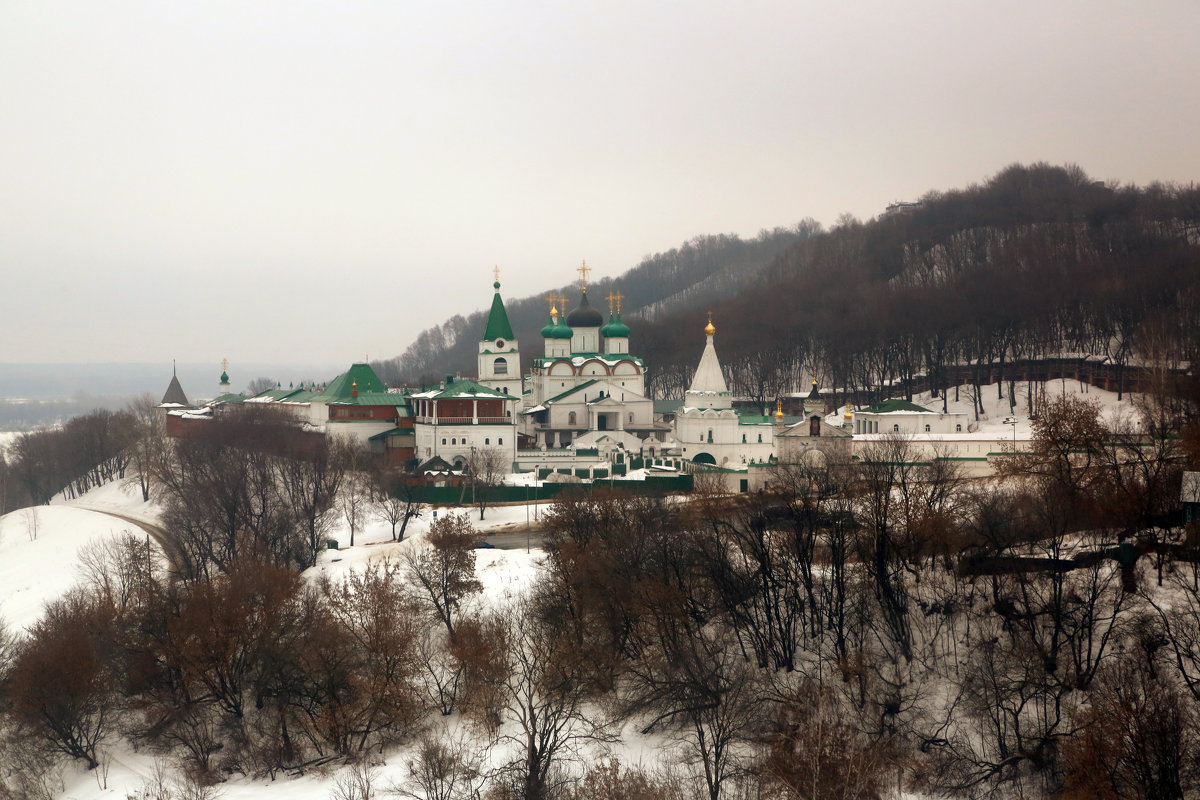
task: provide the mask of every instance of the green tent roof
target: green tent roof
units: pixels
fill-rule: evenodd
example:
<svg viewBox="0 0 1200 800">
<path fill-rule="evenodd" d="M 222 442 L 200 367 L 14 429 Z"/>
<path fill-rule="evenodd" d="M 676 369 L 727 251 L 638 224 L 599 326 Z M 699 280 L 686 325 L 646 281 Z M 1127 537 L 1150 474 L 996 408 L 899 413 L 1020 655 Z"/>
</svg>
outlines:
<svg viewBox="0 0 1200 800">
<path fill-rule="evenodd" d="M 354 390 L 361 394 L 370 392 L 375 393 L 387 393 L 387 386 L 367 363 L 354 363 L 349 370 L 331 381 L 325 389 L 316 395 L 315 399 L 327 402 L 350 399 Z"/>
<path fill-rule="evenodd" d="M 481 341 L 493 341 L 501 339 L 510 340 L 515 338 L 499 291 L 500 284 L 497 280 L 494 284 L 495 292 L 486 328 Z"/>
</svg>

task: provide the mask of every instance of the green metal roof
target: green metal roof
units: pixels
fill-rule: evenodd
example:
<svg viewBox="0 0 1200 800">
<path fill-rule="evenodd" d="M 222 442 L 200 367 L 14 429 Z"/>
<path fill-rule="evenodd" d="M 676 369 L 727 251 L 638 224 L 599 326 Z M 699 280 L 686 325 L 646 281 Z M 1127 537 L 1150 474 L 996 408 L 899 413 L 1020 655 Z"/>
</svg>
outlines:
<svg viewBox="0 0 1200 800">
<path fill-rule="evenodd" d="M 551 403 L 559 401 L 598 382 L 596 379 L 592 379 L 560 394 L 545 401 L 545 403 Z"/>
<path fill-rule="evenodd" d="M 930 413 L 935 413 L 928 409 L 902 399 L 889 399 L 873 405 L 863 410 L 869 413 L 890 413 L 902 411 Z"/>
<path fill-rule="evenodd" d="M 499 290 L 500 284 L 497 280 L 494 284 L 495 292 L 487 324 L 481 341 L 493 341 L 501 339 L 510 340 L 515 339 Z"/>
<path fill-rule="evenodd" d="M 405 395 L 389 392 L 360 392 L 357 397 L 350 397 L 345 399 L 328 401 L 328 405 L 386 406 L 393 406 L 399 408 L 406 408 L 408 404 Z"/>
<path fill-rule="evenodd" d="M 640 357 L 625 353 L 608 354 L 592 352 L 584 353 L 573 353 L 568 356 L 542 357 L 533 359 L 533 365 L 540 367 L 560 361 L 570 361 L 575 358 L 584 359 L 594 358 L 612 362 L 627 361 L 644 367 L 644 362 Z"/>
<path fill-rule="evenodd" d="M 212 399 L 208 405 L 227 404 L 240 404 L 245 401 L 246 396 L 239 393 L 224 393 Z"/>
<path fill-rule="evenodd" d="M 423 399 L 452 399 L 474 395 L 483 395 L 488 399 L 497 398 L 513 400 L 517 398 L 499 390 L 488 387 L 467 379 L 455 378 L 447 381 L 440 387 L 411 395 Z"/>
<path fill-rule="evenodd" d="M 367 363 L 360 363 L 352 364 L 349 370 L 331 381 L 324 390 L 316 394 L 313 398 L 327 403 L 344 400 L 350 400 L 355 387 L 360 395 L 364 393 L 387 393 L 387 386 Z"/>
</svg>

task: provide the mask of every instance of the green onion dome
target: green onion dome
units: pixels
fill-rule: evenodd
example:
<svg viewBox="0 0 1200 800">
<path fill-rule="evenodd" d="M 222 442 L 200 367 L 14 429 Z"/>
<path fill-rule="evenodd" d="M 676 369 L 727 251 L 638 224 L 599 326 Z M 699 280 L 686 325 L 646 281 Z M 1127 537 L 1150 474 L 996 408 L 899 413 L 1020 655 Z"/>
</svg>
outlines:
<svg viewBox="0 0 1200 800">
<path fill-rule="evenodd" d="M 614 315 L 610 314 L 608 323 L 601 328 L 600 333 L 606 338 L 628 338 L 630 334 L 630 329 L 622 322 L 619 314 Z"/>
</svg>

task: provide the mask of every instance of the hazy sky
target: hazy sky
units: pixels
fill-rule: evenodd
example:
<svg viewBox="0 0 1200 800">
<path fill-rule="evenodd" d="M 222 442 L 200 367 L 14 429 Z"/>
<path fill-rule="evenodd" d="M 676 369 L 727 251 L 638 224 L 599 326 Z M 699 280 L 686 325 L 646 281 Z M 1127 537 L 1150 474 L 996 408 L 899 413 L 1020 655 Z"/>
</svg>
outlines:
<svg viewBox="0 0 1200 800">
<path fill-rule="evenodd" d="M 1135 183 L 1200 180 L 1200 2 L 1055 2 L 630 2 L 588 3 L 245 0 L 68 2 L 0 0 L 0 361 L 204 361 L 341 362 L 398 355 L 422 328 L 490 303 L 492 267 L 499 264 L 506 297 L 519 297 L 571 280 L 584 257 L 598 276 L 612 276 L 699 233 L 750 235 L 811 216 L 828 225 L 844 211 L 868 219 L 893 201 L 983 180 L 1013 162 L 1077 163 L 1096 179 Z"/>
</svg>

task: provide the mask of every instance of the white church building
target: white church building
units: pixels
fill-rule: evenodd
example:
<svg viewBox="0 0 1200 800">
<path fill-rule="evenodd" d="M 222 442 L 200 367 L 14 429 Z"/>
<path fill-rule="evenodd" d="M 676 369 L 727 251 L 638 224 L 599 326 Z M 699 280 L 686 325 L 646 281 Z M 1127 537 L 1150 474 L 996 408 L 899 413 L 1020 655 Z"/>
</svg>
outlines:
<svg viewBox="0 0 1200 800">
<path fill-rule="evenodd" d="M 682 455 L 693 462 L 729 468 L 741 468 L 752 462 L 765 462 L 774 454 L 776 433 L 781 431 L 784 421 L 782 411 L 777 409 L 775 416 L 740 413 L 733 409 L 733 398 L 727 386 L 714 345 L 715 328 L 710 317 L 705 329 L 706 343 L 682 408 L 674 420 L 675 439 Z"/>
</svg>

